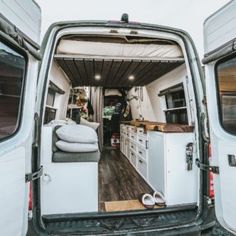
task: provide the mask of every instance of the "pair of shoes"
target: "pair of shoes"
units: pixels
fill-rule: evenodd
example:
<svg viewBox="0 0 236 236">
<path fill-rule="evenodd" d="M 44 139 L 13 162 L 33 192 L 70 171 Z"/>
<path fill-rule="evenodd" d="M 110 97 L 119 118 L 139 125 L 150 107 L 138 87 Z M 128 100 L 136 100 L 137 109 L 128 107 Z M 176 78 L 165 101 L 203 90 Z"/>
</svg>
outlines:
<svg viewBox="0 0 236 236">
<path fill-rule="evenodd" d="M 161 195 L 163 194 L 157 191 L 153 191 L 155 192 L 148 194 L 150 193 L 146 193 L 140 194 L 139 198 L 138 198 L 139 200 L 145 208 L 149 209 L 153 209 L 155 205 L 163 207 L 167 206 L 166 205 L 164 197 L 165 196 Z"/>
</svg>

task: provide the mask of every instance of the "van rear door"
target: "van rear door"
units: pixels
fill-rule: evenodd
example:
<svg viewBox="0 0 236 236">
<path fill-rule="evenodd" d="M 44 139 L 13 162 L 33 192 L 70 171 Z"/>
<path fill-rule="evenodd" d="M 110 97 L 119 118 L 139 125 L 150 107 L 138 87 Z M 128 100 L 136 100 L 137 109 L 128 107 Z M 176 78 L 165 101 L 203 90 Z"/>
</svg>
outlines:
<svg viewBox="0 0 236 236">
<path fill-rule="evenodd" d="M 236 233 L 236 147 L 236 13 L 236 1 L 231 1 L 226 5 L 206 20 L 204 26 L 204 41 L 205 55 L 203 62 L 205 65 L 207 102 L 209 117 L 210 135 L 212 154 L 212 166 L 219 167 L 219 173 L 214 173 L 215 205 L 217 218 L 222 225 L 232 232 Z"/>
<path fill-rule="evenodd" d="M 29 181 L 32 176 L 27 173 L 31 173 L 31 159 L 33 136 L 35 100 L 37 77 L 37 71 L 39 54 L 37 52 L 39 40 L 41 13 L 39 8 L 33 1 L 25 0 L 0 0 L 0 92 L 0 235 L 9 236 L 26 235 L 28 219 L 28 209 Z"/>
</svg>

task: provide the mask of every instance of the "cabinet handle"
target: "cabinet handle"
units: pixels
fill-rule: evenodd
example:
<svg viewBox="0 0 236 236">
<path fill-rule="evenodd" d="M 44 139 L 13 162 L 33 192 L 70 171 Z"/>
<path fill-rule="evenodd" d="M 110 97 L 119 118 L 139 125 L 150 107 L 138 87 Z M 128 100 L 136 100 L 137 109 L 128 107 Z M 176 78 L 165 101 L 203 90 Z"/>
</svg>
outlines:
<svg viewBox="0 0 236 236">
<path fill-rule="evenodd" d="M 131 153 L 132 156 L 135 154 Z"/>
<path fill-rule="evenodd" d="M 143 163 L 143 161 L 141 160 L 138 161 L 141 163 Z"/>
<path fill-rule="evenodd" d="M 139 139 L 140 142 L 143 142 L 143 140 Z"/>
<path fill-rule="evenodd" d="M 132 145 L 131 148 L 134 148 Z"/>
<path fill-rule="evenodd" d="M 140 150 L 139 153 L 140 154 L 142 155 L 142 152 Z"/>
</svg>

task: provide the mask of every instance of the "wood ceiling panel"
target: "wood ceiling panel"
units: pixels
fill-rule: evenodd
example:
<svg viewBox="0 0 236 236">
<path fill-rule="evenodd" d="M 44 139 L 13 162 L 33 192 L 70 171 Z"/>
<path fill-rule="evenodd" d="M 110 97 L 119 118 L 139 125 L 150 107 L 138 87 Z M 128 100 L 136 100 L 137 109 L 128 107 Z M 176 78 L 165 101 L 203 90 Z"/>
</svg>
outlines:
<svg viewBox="0 0 236 236">
<path fill-rule="evenodd" d="M 88 59 L 84 60 L 83 60 L 85 68 L 85 69 L 87 76 L 87 82 L 88 84 L 95 83 L 96 83 L 95 79 L 94 78 L 94 60 L 90 59 L 86 60 Z"/>
<path fill-rule="evenodd" d="M 135 70 L 139 64 L 139 61 L 131 61 L 131 64 L 130 62 L 127 70 L 125 74 L 124 72 L 124 75 L 120 77 L 117 83 L 118 85 L 122 87 L 123 84 L 129 84 L 129 85 L 135 82 L 136 81 L 131 81 L 127 78 L 131 75 L 135 76 L 136 77 L 134 73 Z"/>
<path fill-rule="evenodd" d="M 85 86 L 89 85 L 89 80 L 87 70 L 85 66 L 85 63 L 83 59 L 77 60 L 78 59 L 74 60 L 74 64 L 75 66 L 79 71 L 81 78 L 81 83 L 78 83 L 77 87 L 78 86 L 85 85 Z"/>
<path fill-rule="evenodd" d="M 109 75 L 111 71 L 114 61 L 113 60 L 109 61 L 104 60 L 104 65 L 103 69 L 102 80 L 101 79 L 102 84 L 107 84 L 107 83 L 109 79 Z"/>
<path fill-rule="evenodd" d="M 131 64 L 132 64 L 132 61 L 127 61 L 129 60 L 123 62 L 119 71 L 119 74 L 116 75 L 116 79 L 115 79 L 114 83 L 118 85 L 121 81 L 124 77 L 125 79 L 125 75 L 129 69 Z"/>
<path fill-rule="evenodd" d="M 108 78 L 106 82 L 109 86 L 113 84 L 116 84 L 115 79 L 117 76 L 118 74 L 119 76 L 120 67 L 121 67 L 123 63 L 122 60 L 114 60 L 112 66 L 112 67 L 108 76 Z"/>
<path fill-rule="evenodd" d="M 83 60 L 75 60 L 74 58 L 73 63 L 75 67 L 78 72 L 78 76 L 80 77 L 80 80 L 82 84 L 86 84 L 87 82 L 87 77 L 83 62 Z"/>
<path fill-rule="evenodd" d="M 78 71 L 75 65 L 74 66 L 74 62 L 73 59 L 69 59 L 67 58 L 63 60 L 65 61 L 64 62 L 68 69 L 71 73 L 74 79 L 73 80 L 75 84 L 80 83 L 82 83 L 79 72 Z"/>
<path fill-rule="evenodd" d="M 98 60 L 100 59 L 96 60 L 96 62 L 94 66 L 94 70 L 95 74 L 100 74 L 101 75 L 102 74 L 103 66 L 103 60 Z"/>
<path fill-rule="evenodd" d="M 76 82 L 73 74 L 69 69 L 67 65 L 67 63 L 65 63 L 64 59 L 62 59 L 57 61 L 58 63 L 58 64 L 70 79 L 72 83 L 73 86 L 75 86 L 77 82 L 77 80 Z"/>
<path fill-rule="evenodd" d="M 145 70 L 145 73 L 141 73 L 139 74 L 140 78 L 139 79 L 139 83 L 141 83 L 145 82 L 149 80 L 149 78 L 153 78 L 155 73 L 160 70 L 161 62 L 154 62 L 150 64 L 152 65 L 148 67 L 148 70 Z M 156 78 L 158 78 L 157 76 Z"/>
<path fill-rule="evenodd" d="M 155 80 L 179 66 L 184 63 L 181 61 L 152 61 L 130 60 L 115 60 L 93 59 L 69 58 L 56 58 L 58 63 L 72 81 L 73 86 L 92 86 L 115 87 L 124 87 L 143 86 Z M 95 75 L 97 74 L 101 75 L 101 80 L 95 80 Z M 135 79 L 132 81 L 128 80 L 129 75 L 134 75 Z"/>
</svg>

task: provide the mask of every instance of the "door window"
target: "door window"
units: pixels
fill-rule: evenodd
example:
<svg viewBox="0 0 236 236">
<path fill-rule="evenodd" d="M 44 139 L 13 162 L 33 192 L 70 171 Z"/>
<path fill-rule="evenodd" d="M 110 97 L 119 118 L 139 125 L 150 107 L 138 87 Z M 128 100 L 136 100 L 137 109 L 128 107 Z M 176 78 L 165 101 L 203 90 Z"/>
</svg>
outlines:
<svg viewBox="0 0 236 236">
<path fill-rule="evenodd" d="M 23 84 L 23 80 L 25 71 L 26 62 L 25 58 L 11 47 L 4 43 L 0 41 L 0 140 L 4 139 L 10 136 L 15 133 L 19 125 L 20 115 L 20 105 L 22 101 Z"/>
<path fill-rule="evenodd" d="M 231 133 L 236 134 L 236 57 L 231 57 L 219 62 L 216 66 L 217 80 L 219 107 L 219 111 L 221 123 L 223 127 L 227 132 Z"/>
</svg>

